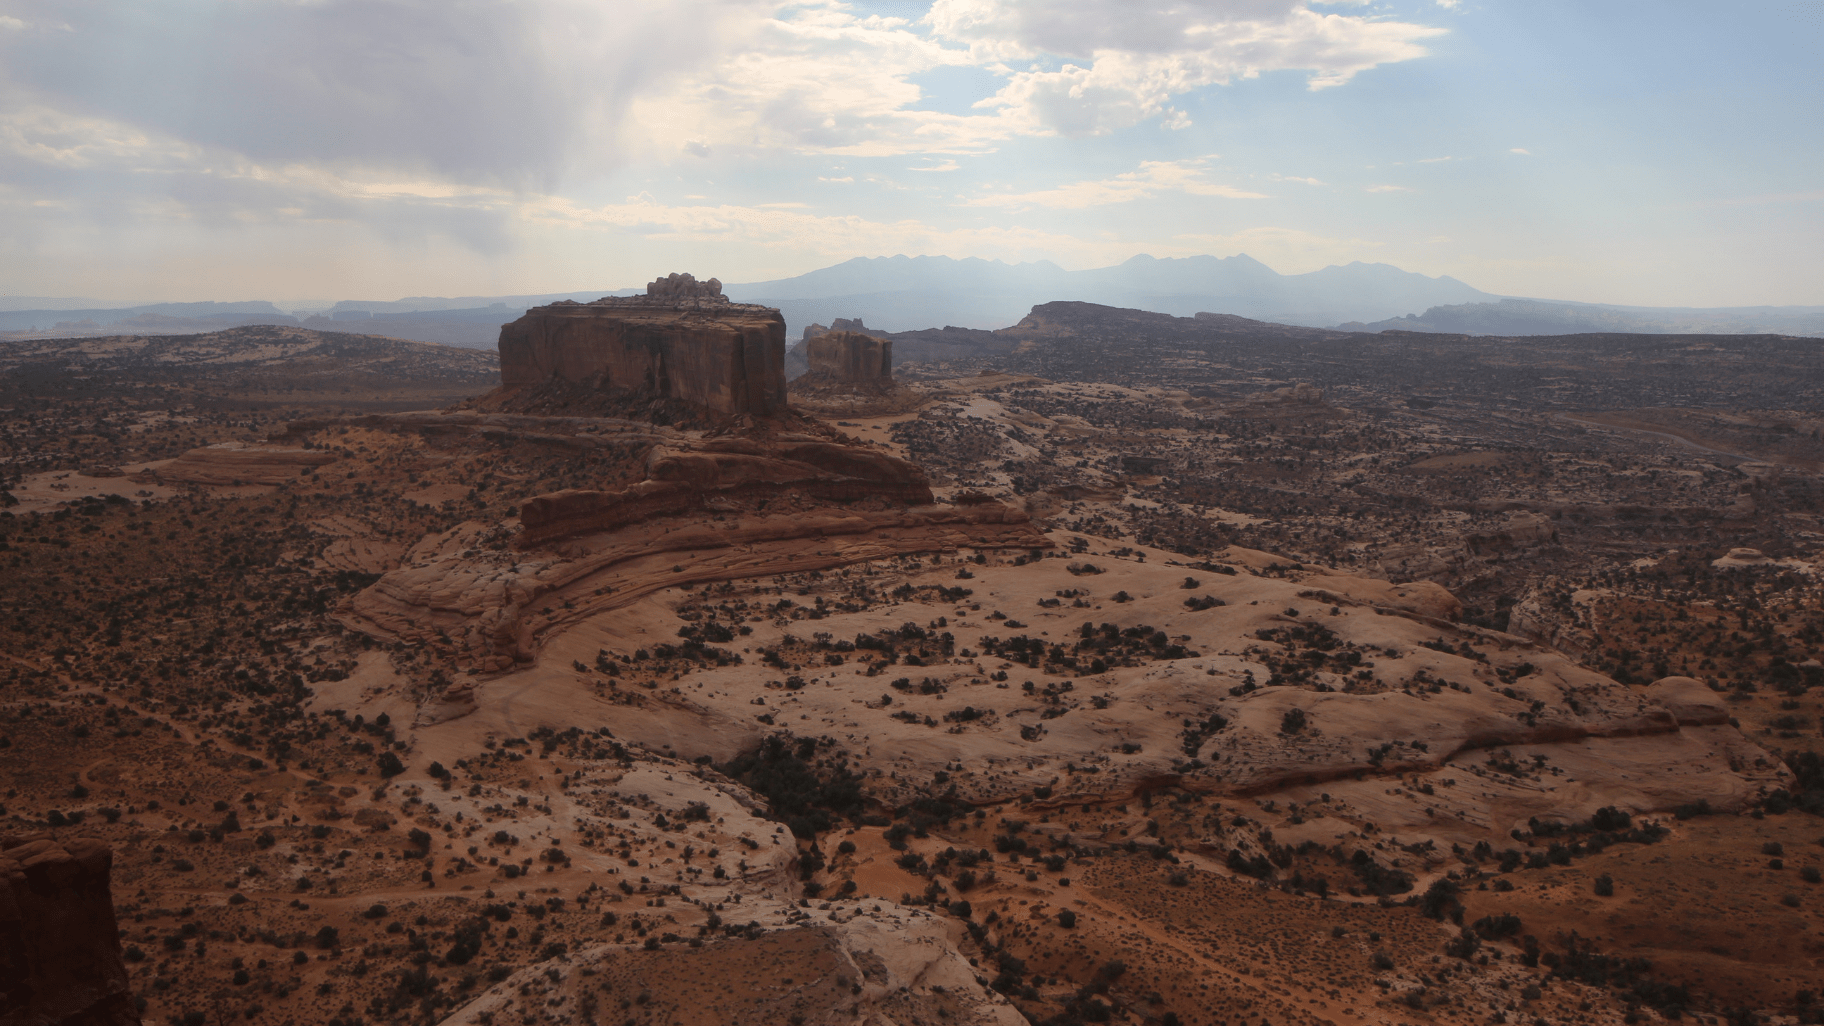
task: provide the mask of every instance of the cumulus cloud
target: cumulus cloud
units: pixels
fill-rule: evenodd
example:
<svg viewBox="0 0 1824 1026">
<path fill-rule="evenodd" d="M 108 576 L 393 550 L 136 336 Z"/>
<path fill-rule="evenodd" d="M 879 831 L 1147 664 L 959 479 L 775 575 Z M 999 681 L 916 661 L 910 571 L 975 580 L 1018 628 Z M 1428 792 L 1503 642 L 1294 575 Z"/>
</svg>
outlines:
<svg viewBox="0 0 1824 1026">
<path fill-rule="evenodd" d="M 661 5 L 604 5 L 588 0 L 487 0 L 455 6 L 435 0 L 243 0 L 181 5 L 12 0 L 0 39 L 0 120 L 32 122 L 6 144 L 25 159 L 67 163 L 132 150 L 188 151 L 196 168 L 236 159 L 271 167 L 311 162 L 341 175 L 428 179 L 540 192 L 635 160 L 705 160 L 763 150 L 863 155 L 982 153 L 1020 135 L 1094 135 L 1156 117 L 1165 128 L 1190 124 L 1172 100 L 1197 89 L 1275 70 L 1302 70 L 1314 88 L 1338 84 L 1373 65 L 1421 56 L 1421 40 L 1442 30 L 1415 24 L 1312 11 L 1304 0 L 1092 0 L 936 0 L 923 20 L 863 15 L 838 0 L 683 0 Z M 1001 82 L 970 111 L 932 111 L 914 78 L 939 68 L 985 67 Z M 62 146 L 51 137 L 74 134 L 90 142 Z M 57 24 L 56 33 L 16 31 L 37 24 Z"/>
<path fill-rule="evenodd" d="M 7 0 L 0 21 L 0 206 L 56 218 L 54 231 L 158 225 L 364 225 L 385 239 L 452 239 L 486 254 L 508 251 L 526 218 L 545 218 L 559 195 L 599 201 L 623 170 L 667 168 L 693 195 L 754 158 L 895 157 L 921 171 L 953 171 L 961 154 L 986 155 L 1022 137 L 1095 136 L 1147 121 L 1169 129 L 1190 125 L 1183 96 L 1274 71 L 1304 75 L 1314 90 L 1338 85 L 1376 65 L 1414 59 L 1440 29 L 1315 0 L 943 0 L 901 18 L 867 14 L 840 0 L 676 0 L 663 4 L 604 4 L 597 0 L 199 0 L 193 3 Z M 976 201 L 976 206 L 1085 208 L 1169 193 L 1250 199 L 1259 195 L 1218 181 L 1205 161 L 1156 161 L 1108 178 Z M 965 241 L 1013 257 L 1022 245 L 1055 246 L 1060 255 L 1089 252 L 1072 240 L 1029 234 L 932 235 L 933 229 L 887 218 L 867 222 L 815 221 L 815 230 L 857 240 L 853 253 L 899 250 L 966 254 Z M 757 206 L 666 214 L 663 236 L 715 238 L 707 223 L 725 217 L 750 233 L 805 212 Z M 847 173 L 874 193 L 907 189 L 871 168 Z M 966 81 L 974 93 L 934 100 L 926 91 L 932 81 Z"/>
<path fill-rule="evenodd" d="M 937 0 L 921 22 L 856 14 L 835 0 L 821 0 L 752 20 L 729 51 L 692 76 L 637 102 L 634 119 L 645 136 L 661 140 L 688 125 L 735 145 L 855 155 L 979 152 L 1021 135 L 1097 135 L 1155 118 L 1166 128 L 1187 128 L 1191 119 L 1172 100 L 1195 90 L 1281 70 L 1306 72 L 1312 89 L 1340 85 L 1367 68 L 1424 56 L 1422 41 L 1444 30 L 1411 23 L 1313 11 L 1304 0 L 1093 0 L 1073 3 L 1026 0 Z M 989 68 L 1003 83 L 965 115 L 926 109 L 915 76 L 955 65 Z"/>
<path fill-rule="evenodd" d="M 1028 132 L 1074 135 L 1102 134 L 1160 115 L 1179 128 L 1189 119 L 1169 106 L 1172 97 L 1273 71 L 1304 71 L 1313 90 L 1336 86 L 1379 64 L 1409 60 L 1426 55 L 1420 41 L 1443 33 L 1442 29 L 1409 23 L 1314 11 L 1302 0 L 1128 0 L 1121 2 L 1064 3 L 1045 0 L 937 0 L 927 18 L 937 36 L 967 44 L 978 59 L 1007 62 L 1052 56 L 1068 59 L 1056 68 L 1041 63 L 1021 71 L 1007 68 L 1008 84 L 977 106 L 998 110 Z"/>
<path fill-rule="evenodd" d="M 1164 192 L 1178 192 L 1191 195 L 1244 199 L 1266 198 L 1264 194 L 1248 191 L 1210 180 L 1208 175 L 1214 156 L 1188 160 L 1142 162 L 1136 170 L 1101 179 L 1080 181 L 1051 189 L 1015 194 L 992 194 L 971 199 L 968 204 L 975 206 L 1042 207 L 1072 209 L 1099 207 L 1145 199 Z"/>
</svg>

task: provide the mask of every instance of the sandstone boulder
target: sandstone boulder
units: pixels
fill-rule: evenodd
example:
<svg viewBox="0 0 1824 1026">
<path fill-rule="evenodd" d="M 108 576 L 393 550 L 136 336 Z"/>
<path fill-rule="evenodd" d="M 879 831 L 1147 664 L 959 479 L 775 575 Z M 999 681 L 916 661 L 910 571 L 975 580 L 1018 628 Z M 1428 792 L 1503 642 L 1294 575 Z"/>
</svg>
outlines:
<svg viewBox="0 0 1824 1026">
<path fill-rule="evenodd" d="M 1310 577 L 1307 582 L 1313 589 L 1335 594 L 1357 602 L 1411 613 L 1441 620 L 1454 620 L 1461 613 L 1462 603 L 1445 588 L 1431 581 L 1392 582 L 1358 576 L 1337 574 Z"/>
<path fill-rule="evenodd" d="M 19 1026 L 136 1026 L 140 1021 L 122 958 L 110 888 L 112 851 L 105 842 L 92 838 L 0 839 L 0 1025 Z"/>
<path fill-rule="evenodd" d="M 1701 681 L 1685 676 L 1671 676 L 1655 681 L 1645 689 L 1647 697 L 1670 712 L 1681 726 L 1704 726 L 1726 724 L 1730 717 L 1729 711 L 1720 697 Z"/>
</svg>

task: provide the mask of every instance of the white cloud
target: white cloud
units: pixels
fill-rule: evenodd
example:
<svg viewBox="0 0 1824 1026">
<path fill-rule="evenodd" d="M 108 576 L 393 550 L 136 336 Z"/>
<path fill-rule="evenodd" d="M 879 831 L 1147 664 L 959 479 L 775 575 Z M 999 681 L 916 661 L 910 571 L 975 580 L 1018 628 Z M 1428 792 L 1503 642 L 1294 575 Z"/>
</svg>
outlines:
<svg viewBox="0 0 1824 1026">
<path fill-rule="evenodd" d="M 1424 164 L 1450 162 L 1455 159 L 1453 156 L 1442 156 L 1444 157 L 1426 158 L 1421 158 L 1416 163 Z"/>
<path fill-rule="evenodd" d="M 71 115 L 48 106 L 26 103 L 0 108 L 0 149 L 39 164 L 74 170 L 108 167 L 125 170 L 190 164 L 202 160 L 202 149 L 164 134 L 150 133 L 134 125 L 105 117 Z"/>
<path fill-rule="evenodd" d="M 1531 155 L 1530 150 L 1523 148 L 1512 148 L 1507 152 L 1520 155 Z"/>
<path fill-rule="evenodd" d="M 1338 84 L 1368 67 L 1423 56 L 1420 41 L 1443 30 L 1398 21 L 1314 12 L 1304 0 L 1145 0 L 1068 6 L 1019 0 L 938 0 L 922 23 L 859 14 L 840 0 L 685 0 L 647 7 L 564 0 L 533 4 L 485 0 L 455 8 L 430 0 L 353 0 L 265 4 L 216 2 L 210 18 L 111 18 L 103 6 L 70 8 L 59 0 L 9 0 L 8 29 L 67 16 L 72 29 L 45 40 L 0 30 L 0 93 L 13 101 L 125 127 L 138 135 L 271 166 L 316 162 L 342 175 L 405 175 L 541 192 L 641 160 L 734 159 L 761 150 L 866 156 L 981 153 L 1017 136 L 1099 134 L 1155 117 L 1167 129 L 1191 124 L 1173 100 L 1194 90 L 1278 70 L 1303 70 L 1314 88 Z M 941 68 L 983 67 L 999 80 L 972 110 L 932 111 L 915 77 Z M 95 53 L 130 55 L 108 74 L 92 74 Z"/>
<path fill-rule="evenodd" d="M 705 43 L 713 52 L 696 72 L 671 76 L 632 103 L 626 141 L 659 152 L 674 150 L 683 135 L 711 139 L 722 148 L 743 150 L 772 149 L 871 156 L 899 154 L 980 152 L 1013 133 L 1006 119 L 992 114 L 953 114 L 917 109 L 924 94 L 909 78 L 937 68 L 970 64 L 971 54 L 916 31 L 903 19 L 856 16 L 835 0 L 818 0 L 777 10 L 755 8 L 725 19 L 724 30 Z"/>
<path fill-rule="evenodd" d="M 976 106 L 998 110 L 1028 133 L 1086 135 L 1110 132 L 1156 116 L 1165 116 L 1173 128 L 1189 124 L 1188 118 L 1168 106 L 1172 98 L 1198 89 L 1281 70 L 1305 71 L 1312 90 L 1335 86 L 1376 65 L 1414 59 L 1427 54 L 1420 42 L 1445 30 L 1416 24 L 1312 11 L 1302 0 L 1160 0 L 1068 6 L 1017 0 L 937 0 L 926 20 L 940 37 L 966 43 L 980 60 L 1005 62 L 1051 56 L 1069 59 L 1058 68 L 1034 67 L 1009 73 L 1008 85 Z"/>
<path fill-rule="evenodd" d="M 1461 4 L 1461 0 L 1435 0 L 1436 4 L 1441 8 L 1448 10 L 1455 10 L 1460 8 Z"/>
<path fill-rule="evenodd" d="M 1190 119 L 1172 99 L 1198 89 L 1281 70 L 1305 71 L 1312 89 L 1338 85 L 1375 65 L 1423 57 L 1422 41 L 1444 30 L 1410 23 L 1311 11 L 1304 0 L 1203 0 L 1066 6 L 1011 0 L 937 0 L 924 20 L 929 34 L 901 19 L 859 16 L 835 0 L 814 0 L 762 16 L 730 19 L 717 41 L 723 48 L 697 74 L 674 76 L 667 88 L 644 95 L 632 105 L 635 135 L 662 151 L 676 151 L 678 133 L 693 132 L 726 147 L 787 149 L 864 156 L 981 152 L 1017 135 L 1099 135 L 1155 117 L 1168 130 L 1189 127 Z M 1005 80 L 999 90 L 974 104 L 978 113 L 960 114 L 921 109 L 925 97 L 911 77 L 948 66 L 983 66 Z"/>
<path fill-rule="evenodd" d="M 1163 192 L 1179 192 L 1191 195 L 1244 199 L 1266 198 L 1264 194 L 1244 190 L 1207 178 L 1214 156 L 1187 160 L 1142 162 L 1137 170 L 1118 174 L 1110 178 L 1080 181 L 1050 189 L 1014 194 L 990 194 L 970 200 L 967 205 L 1015 207 L 1036 206 L 1071 209 L 1099 207 L 1145 199 Z"/>
<path fill-rule="evenodd" d="M 1303 177 L 1274 174 L 1269 177 L 1276 181 L 1287 181 L 1316 186 L 1323 186 L 1327 183 L 1313 177 Z"/>
<path fill-rule="evenodd" d="M 27 23 L 18 18 L 7 15 L 0 15 L 0 30 L 11 31 L 22 31 L 27 27 Z"/>
<path fill-rule="evenodd" d="M 1366 187 L 1365 191 L 1372 193 L 1384 193 L 1411 192 L 1416 191 L 1411 188 L 1397 185 L 1385 184 L 1380 184 Z"/>
</svg>

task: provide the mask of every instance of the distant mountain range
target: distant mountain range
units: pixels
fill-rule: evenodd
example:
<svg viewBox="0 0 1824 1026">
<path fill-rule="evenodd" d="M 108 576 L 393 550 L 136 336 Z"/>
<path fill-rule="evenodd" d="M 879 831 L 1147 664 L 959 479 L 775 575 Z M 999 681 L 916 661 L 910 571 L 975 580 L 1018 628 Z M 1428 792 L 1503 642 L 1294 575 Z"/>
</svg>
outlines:
<svg viewBox="0 0 1824 1026">
<path fill-rule="evenodd" d="M 238 302 L 196 302 L 147 304 L 128 307 L 80 307 L 58 306 L 22 309 L 0 309 L 0 332 L 32 334 L 43 338 L 60 331 L 68 338 L 105 334 L 172 334 L 213 330 L 249 324 L 296 324 L 296 320 L 266 301 Z"/>
<path fill-rule="evenodd" d="M 1497 301 L 1437 306 L 1422 313 L 1370 322 L 1348 322 L 1337 325 L 1344 330 L 1375 332 L 1394 330 L 1477 335 L 1551 335 L 1618 332 L 1660 334 L 1780 334 L 1798 336 L 1824 336 L 1824 306 L 1709 308 L 1634 307 L 1504 298 Z"/>
<path fill-rule="evenodd" d="M 861 317 L 872 327 L 895 331 L 947 326 L 990 329 L 1014 324 L 1034 306 L 1055 301 L 1078 301 L 1185 316 L 1210 311 L 1303 326 L 1325 326 L 1346 320 L 1369 320 L 1397 316 L 1433 306 L 1498 299 L 1449 277 L 1432 278 L 1384 264 L 1351 263 L 1304 274 L 1282 275 L 1245 254 L 1224 258 L 1205 256 L 1176 259 L 1137 256 L 1116 266 L 1071 272 L 1045 261 L 1010 265 L 996 261 L 934 257 L 859 258 L 790 279 L 724 286 L 731 298 L 779 307 L 792 328 L 814 322 L 827 324 L 835 317 Z"/>
<path fill-rule="evenodd" d="M 859 317 L 875 330 L 894 332 L 946 327 L 989 329 L 1014 325 L 1035 306 L 1060 300 L 1186 316 L 1208 312 L 1288 325 L 1370 332 L 1393 330 L 1485 335 L 1524 335 L 1611 332 L 1771 333 L 1824 336 L 1824 307 L 1652 308 L 1569 303 L 1493 296 L 1447 276 L 1431 277 L 1387 265 L 1356 262 L 1285 276 L 1247 256 L 1159 259 L 1142 255 L 1110 267 L 1069 272 L 1048 261 L 1009 264 L 992 260 L 900 256 L 856 259 L 787 279 L 724 285 L 730 299 L 779 307 L 794 342 L 809 324 Z M 0 333 L 39 338 L 70 335 L 189 333 L 245 324 L 297 324 L 491 349 L 501 326 L 529 307 L 566 299 L 584 302 L 607 295 L 637 294 L 639 287 L 562 293 L 340 301 L 323 314 L 286 314 L 269 302 L 151 304 L 131 307 L 75 306 L 89 300 L 43 299 L 37 308 L 18 308 L 34 297 L 0 297 Z"/>
</svg>

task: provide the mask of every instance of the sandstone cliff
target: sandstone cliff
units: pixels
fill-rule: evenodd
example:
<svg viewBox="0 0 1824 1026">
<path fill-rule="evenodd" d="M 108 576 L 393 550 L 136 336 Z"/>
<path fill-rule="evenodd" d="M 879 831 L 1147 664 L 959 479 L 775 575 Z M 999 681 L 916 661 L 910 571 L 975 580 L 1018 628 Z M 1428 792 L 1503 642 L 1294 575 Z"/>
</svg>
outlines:
<svg viewBox="0 0 1824 1026">
<path fill-rule="evenodd" d="M 853 331 L 829 331 L 806 340 L 805 346 L 810 374 L 829 381 L 874 386 L 891 386 L 892 341 Z"/>
<path fill-rule="evenodd" d="M 646 296 L 605 298 L 586 304 L 565 301 L 533 309 L 501 329 L 499 347 L 504 391 L 555 384 L 623 394 L 679 400 L 718 417 L 770 417 L 785 413 L 784 323 L 779 311 L 762 306 L 732 303 L 720 295 L 720 282 L 697 283 L 686 274 L 651 283 Z"/>
<path fill-rule="evenodd" d="M 648 457 L 647 479 L 631 488 L 612 492 L 581 490 L 537 496 L 522 505 L 520 548 L 530 548 L 572 535 L 616 529 L 660 517 L 701 509 L 712 501 L 763 498 L 791 491 L 822 500 L 847 503 L 871 497 L 920 506 L 933 502 L 926 475 L 916 465 L 870 450 L 806 436 L 771 445 L 748 439 L 714 439 L 692 446 L 655 446 Z"/>
<path fill-rule="evenodd" d="M 135 1026 L 140 1022 L 122 960 L 109 882 L 113 851 L 101 840 L 80 838 L 0 839 L 0 1026 Z"/>
</svg>

